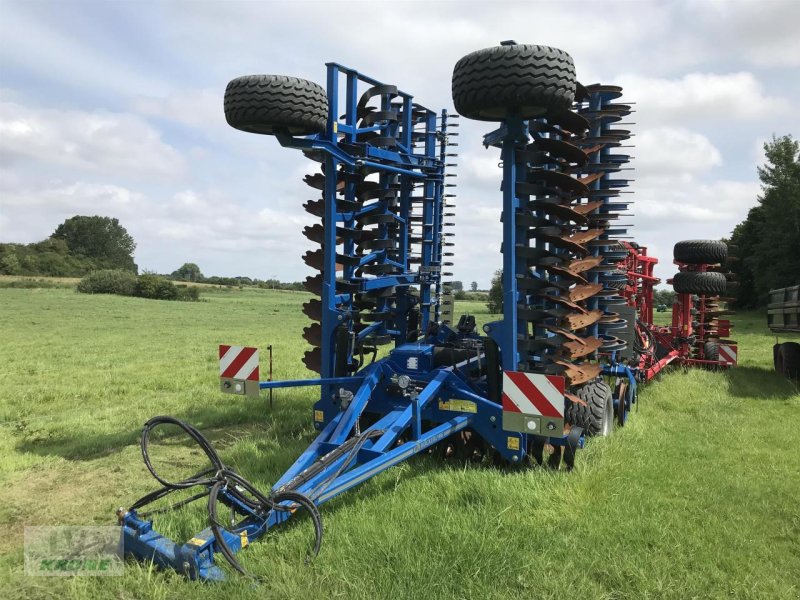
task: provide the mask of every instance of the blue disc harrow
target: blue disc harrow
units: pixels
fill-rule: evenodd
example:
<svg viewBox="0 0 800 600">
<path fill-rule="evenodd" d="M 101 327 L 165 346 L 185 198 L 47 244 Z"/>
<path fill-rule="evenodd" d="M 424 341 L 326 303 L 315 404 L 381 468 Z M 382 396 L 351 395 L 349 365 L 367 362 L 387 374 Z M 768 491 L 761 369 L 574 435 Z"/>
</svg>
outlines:
<svg viewBox="0 0 800 600">
<path fill-rule="evenodd" d="M 120 511 L 125 553 L 204 581 L 224 578 L 219 556 L 242 572 L 236 553 L 300 511 L 310 514 L 316 530 L 315 551 L 319 551 L 323 531 L 318 506 L 414 455 L 435 450 L 467 460 L 490 460 L 506 466 L 534 464 L 571 468 L 586 433 L 607 433 L 587 416 L 599 401 L 605 410 L 628 410 L 631 405 L 602 378 L 625 379 L 625 397 L 635 398 L 635 377 L 613 354 L 625 347 L 617 332 L 633 321 L 614 309 L 626 276 L 617 269 L 618 240 L 625 230 L 614 222 L 629 204 L 618 199 L 627 180 L 612 178 L 629 158 L 616 150 L 629 133 L 612 127 L 630 108 L 615 103 L 619 88 L 577 85 L 571 57 L 560 50 L 511 42 L 465 56 L 453 70 L 453 99 L 460 116 L 499 124 L 484 138 L 485 147 L 499 149 L 502 166 L 503 317 L 478 331 L 473 317 L 465 315 L 452 325 L 442 322 L 442 296 L 452 262 L 453 172 L 457 114 L 426 108 L 401 89 L 335 63 L 327 64 L 327 87 L 291 77 L 263 75 L 238 78 L 229 83 L 225 99 L 226 119 L 236 129 L 276 137 L 281 146 L 298 150 L 320 167 L 304 181 L 316 194 L 303 208 L 320 221 L 302 230 L 311 246 L 302 259 L 314 272 L 304 284 L 314 296 L 302 306 L 311 322 L 302 335 L 312 348 L 302 360 L 319 378 L 258 383 L 260 390 L 318 385 L 321 391 L 312 413 L 318 436 L 266 494 L 223 463 L 206 439 L 194 427 L 163 416 L 147 424 L 142 444 L 147 466 L 164 487 Z M 201 447 L 213 467 L 183 482 L 167 482 L 151 467 L 147 447 L 150 431 L 165 424 L 182 427 Z M 144 507 L 174 492 L 196 488 L 200 491 L 179 504 L 208 497 L 209 527 L 182 544 L 161 535 Z M 218 506 L 225 506 L 234 518 L 218 518 Z M 379 358 L 379 346 L 392 346 Z"/>
</svg>

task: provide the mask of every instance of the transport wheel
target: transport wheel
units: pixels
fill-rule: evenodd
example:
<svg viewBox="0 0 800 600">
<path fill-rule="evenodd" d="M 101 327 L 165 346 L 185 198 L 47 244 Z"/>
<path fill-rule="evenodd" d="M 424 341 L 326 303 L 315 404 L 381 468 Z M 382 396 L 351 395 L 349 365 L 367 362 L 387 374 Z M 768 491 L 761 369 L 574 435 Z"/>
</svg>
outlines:
<svg viewBox="0 0 800 600">
<path fill-rule="evenodd" d="M 724 295 L 726 290 L 726 279 L 724 274 L 715 272 L 694 272 L 686 271 L 677 273 L 673 279 L 673 288 L 678 293 L 686 293 L 710 296 L 715 296 Z"/>
<path fill-rule="evenodd" d="M 625 419 L 626 405 L 628 390 L 628 382 L 622 381 L 616 386 L 615 395 L 618 399 L 618 404 L 616 412 L 616 422 L 617 426 L 622 427 L 625 425 Z"/>
<path fill-rule="evenodd" d="M 587 435 L 608 436 L 613 429 L 614 419 L 614 411 L 611 387 L 601 379 L 598 379 L 587 383 L 577 390 L 576 395 L 585 402 L 586 406 L 574 402 L 570 404 L 566 411 L 566 421 L 570 424 L 582 428 Z"/>
<path fill-rule="evenodd" d="M 562 50 L 541 45 L 515 44 L 498 46 L 480 50 L 464 56 L 455 64 L 452 80 L 452 94 L 456 111 L 465 117 L 485 121 L 500 121 L 512 114 L 524 119 L 567 111 L 573 103 L 576 87 L 575 68 L 571 56 Z"/>
<path fill-rule="evenodd" d="M 716 342 L 709 341 L 704 343 L 704 354 L 705 360 L 715 361 L 719 361 L 719 344 L 720 343 Z"/>
<path fill-rule="evenodd" d="M 788 378 L 796 380 L 800 380 L 800 343 L 794 342 L 786 342 L 781 345 L 781 364 L 783 374 Z"/>
<path fill-rule="evenodd" d="M 687 264 L 722 264 L 727 258 L 727 245 L 723 242 L 715 240 L 688 240 L 677 242 L 674 246 L 673 257 L 679 262 Z"/>
<path fill-rule="evenodd" d="M 224 98 L 224 109 L 226 120 L 230 126 L 245 132 L 272 135 L 280 133 L 294 135 L 306 135 L 323 132 L 326 128 L 328 108 L 326 91 L 315 83 L 300 78 L 276 75 L 250 75 L 236 78 L 228 83 Z"/>
<path fill-rule="evenodd" d="M 782 344 L 775 344 L 773 347 L 773 356 L 774 368 L 777 373 L 782 374 L 783 370 Z"/>
</svg>

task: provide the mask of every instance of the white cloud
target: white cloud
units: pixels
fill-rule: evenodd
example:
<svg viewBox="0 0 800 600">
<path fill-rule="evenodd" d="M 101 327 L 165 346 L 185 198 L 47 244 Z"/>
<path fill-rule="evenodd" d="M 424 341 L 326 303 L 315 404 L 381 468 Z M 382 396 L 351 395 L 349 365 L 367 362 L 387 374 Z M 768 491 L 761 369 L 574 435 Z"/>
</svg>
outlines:
<svg viewBox="0 0 800 600">
<path fill-rule="evenodd" d="M 0 183 L 0 240 L 22 242 L 44 239 L 65 219 L 78 214 L 117 217 L 138 243 L 136 257 L 141 266 L 163 270 L 174 270 L 173 262 L 193 259 L 195 263 L 214 255 L 223 264 L 227 257 L 228 267 L 215 273 L 229 273 L 240 268 L 243 274 L 258 275 L 250 261 L 242 268 L 241 260 L 261 255 L 262 271 L 267 266 L 279 266 L 283 277 L 292 279 L 292 273 L 306 270 L 300 257 L 303 251 L 314 245 L 302 236 L 303 226 L 313 223 L 315 219 L 300 209 L 293 214 L 267 207 L 250 210 L 228 194 L 205 190 L 186 189 L 165 197 L 154 197 L 114 184 L 53 181 L 37 185 L 11 180 Z M 293 279 L 301 279 L 308 273 L 296 274 Z"/>
<path fill-rule="evenodd" d="M 77 1 L 64 8 L 58 3 L 9 3 L 0 22 L 1 99 L 14 111 L 0 114 L 0 159 L 14 168 L 0 171 L 0 240 L 32 241 L 50 233 L 59 220 L 80 212 L 118 215 L 139 241 L 138 257 L 143 266 L 169 270 L 186 260 L 198 260 L 207 273 L 279 274 L 283 279 L 301 279 L 307 272 L 299 257 L 309 245 L 300 232 L 309 218 L 300 205 L 315 194 L 298 180 L 318 167 L 269 138 L 241 133 L 226 127 L 221 105 L 226 81 L 237 75 L 262 72 L 290 74 L 325 83 L 325 61 L 336 61 L 414 93 L 416 100 L 432 108 L 451 107 L 450 76 L 453 64 L 464 54 L 507 38 L 562 47 L 573 55 L 580 80 L 625 84 L 626 98 L 637 103 L 635 148 L 635 238 L 663 251 L 665 263 L 676 238 L 721 236 L 745 216 L 757 193 L 756 175 L 749 162 L 758 138 L 800 127 L 785 99 L 799 94 L 800 37 L 794 30 L 800 16 L 800 3 L 795 0 L 744 3 L 736 1 L 606 2 L 601 11 L 566 3 L 497 2 L 489 3 L 426 3 L 425 19 L 419 19 L 420 3 L 402 5 L 410 10 L 388 10 L 389 4 L 371 3 L 370 26 L 357 32 L 330 27 L 331 19 L 355 13 L 353 2 L 263 4 L 247 2 L 168 4 L 159 8 Z M 461 119 L 457 194 L 454 278 L 487 284 L 492 271 L 501 264 L 500 184 L 499 151 L 481 147 L 481 136 L 495 126 Z M 191 168 L 192 181 L 168 179 Z M 51 111 L 26 108 L 46 101 Z M 577 36 L 580 22 L 592 24 Z"/>
<path fill-rule="evenodd" d="M 457 183 L 461 185 L 468 185 L 472 184 L 485 185 L 498 191 L 502 177 L 502 171 L 500 157 L 495 149 L 490 150 L 486 150 L 481 154 L 465 154 L 460 158 L 458 166 L 455 170 L 458 176 Z"/>
<path fill-rule="evenodd" d="M 719 151 L 706 136 L 683 128 L 657 127 L 645 130 L 636 137 L 635 159 L 634 163 L 638 176 L 667 175 L 682 177 L 695 173 L 705 172 L 714 167 L 722 165 L 722 157 Z"/>
<path fill-rule="evenodd" d="M 614 82 L 624 87 L 626 100 L 636 102 L 636 120 L 651 123 L 675 122 L 684 124 L 688 121 L 707 120 L 732 122 L 737 119 L 753 119 L 786 111 L 790 108 L 786 100 L 765 95 L 761 84 L 754 74 L 747 72 L 724 74 L 694 72 L 675 79 L 669 79 L 636 75 L 622 75 Z"/>
<path fill-rule="evenodd" d="M 70 167 L 102 172 L 114 171 L 126 174 L 149 175 L 171 178 L 183 174 L 186 166 L 180 153 L 161 139 L 160 133 L 139 117 L 130 114 L 101 111 L 93 112 L 57 109 L 38 109 L 11 102 L 0 102 L 0 155 L 7 161 L 32 160 L 46 165 Z"/>
<path fill-rule="evenodd" d="M 749 0 L 707 0 L 703 2 L 684 2 L 679 9 L 687 19 L 688 30 L 705 41 L 708 54 L 723 53 L 758 66 L 769 67 L 800 67 L 800 38 L 797 34 L 797 24 L 800 20 L 800 4 L 795 0 L 770 0 L 766 2 Z"/>
<path fill-rule="evenodd" d="M 200 89 L 202 90 L 179 90 L 162 97 L 142 96 L 135 98 L 132 104 L 132 108 L 135 112 L 148 116 L 153 116 L 182 123 L 201 130 L 208 128 L 227 127 L 223 110 L 223 90 Z"/>
</svg>

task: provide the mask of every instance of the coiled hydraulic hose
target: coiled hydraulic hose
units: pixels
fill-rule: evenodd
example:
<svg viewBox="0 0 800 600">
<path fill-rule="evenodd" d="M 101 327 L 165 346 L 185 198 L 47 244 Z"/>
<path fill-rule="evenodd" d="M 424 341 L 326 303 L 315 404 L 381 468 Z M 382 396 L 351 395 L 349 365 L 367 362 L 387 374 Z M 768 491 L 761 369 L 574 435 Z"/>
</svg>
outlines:
<svg viewBox="0 0 800 600">
<path fill-rule="evenodd" d="M 144 426 L 141 439 L 141 449 L 144 463 L 151 474 L 163 487 L 142 497 L 131 506 L 129 510 L 135 510 L 178 490 L 187 489 L 197 486 L 206 486 L 205 490 L 168 507 L 141 514 L 141 517 L 177 508 L 208 495 L 209 524 L 214 534 L 217 548 L 235 570 L 245 575 L 253 577 L 237 560 L 234 553 L 226 543 L 222 532 L 224 528 L 217 513 L 219 495 L 222 490 L 255 512 L 265 514 L 270 510 L 293 511 L 297 507 L 303 508 L 311 517 L 315 532 L 315 540 L 312 552 L 315 557 L 321 549 L 323 530 L 320 512 L 311 497 L 286 486 L 268 496 L 259 491 L 255 486 L 222 462 L 209 440 L 191 425 L 171 416 L 158 416 L 149 420 Z M 211 463 L 211 467 L 179 482 L 170 482 L 159 475 L 151 462 L 148 448 L 151 433 L 157 426 L 175 425 L 188 434 L 203 451 Z M 365 440 L 354 439 L 353 448 L 360 448 Z M 367 432 L 372 436 L 375 432 Z"/>
</svg>

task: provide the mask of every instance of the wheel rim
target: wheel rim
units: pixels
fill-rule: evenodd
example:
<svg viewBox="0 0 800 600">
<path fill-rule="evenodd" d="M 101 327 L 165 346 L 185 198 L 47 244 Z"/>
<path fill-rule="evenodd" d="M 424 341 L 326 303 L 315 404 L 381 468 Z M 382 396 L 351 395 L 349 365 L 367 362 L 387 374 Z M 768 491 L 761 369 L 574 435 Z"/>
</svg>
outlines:
<svg viewBox="0 0 800 600">
<path fill-rule="evenodd" d="M 618 397 L 617 420 L 617 424 L 620 426 L 624 426 L 625 422 L 625 414 L 627 406 L 627 396 L 628 386 L 626 382 L 621 382 L 618 389 Z"/>
<path fill-rule="evenodd" d="M 605 412 L 600 435 L 603 436 L 608 436 L 612 432 L 613 428 L 614 413 L 613 408 L 613 398 L 609 397 L 605 404 Z"/>
</svg>

